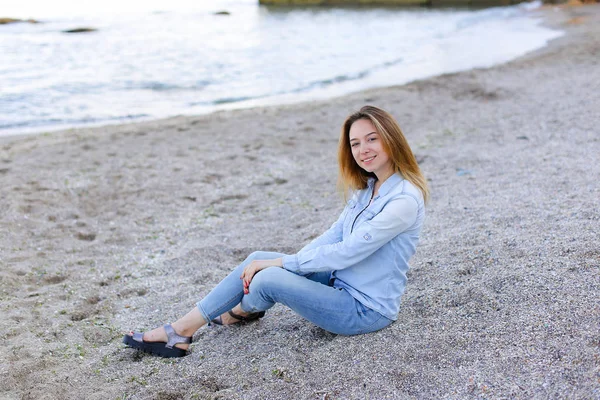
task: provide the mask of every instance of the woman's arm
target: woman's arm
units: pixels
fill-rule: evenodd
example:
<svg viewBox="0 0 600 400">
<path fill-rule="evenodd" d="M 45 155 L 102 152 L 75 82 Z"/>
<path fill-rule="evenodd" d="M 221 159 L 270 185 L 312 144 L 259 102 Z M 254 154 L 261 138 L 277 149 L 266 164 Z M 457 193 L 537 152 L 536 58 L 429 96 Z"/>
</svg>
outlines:
<svg viewBox="0 0 600 400">
<path fill-rule="evenodd" d="M 294 272 L 300 272 L 304 273 L 343 269 L 353 265 L 368 257 L 396 236 L 412 226 L 416 220 L 418 212 L 418 202 L 411 196 L 405 195 L 391 201 L 372 219 L 361 224 L 343 241 L 306 250 L 302 250 L 295 255 L 284 256 L 282 260 L 284 268 Z"/>
<path fill-rule="evenodd" d="M 340 242 L 343 237 L 343 224 L 345 216 L 348 211 L 348 207 L 346 207 L 341 214 L 337 221 L 333 223 L 331 227 L 321 235 L 312 241 L 303 248 L 301 252 L 305 251 L 325 245 Z M 264 269 L 270 267 L 283 267 L 282 257 L 277 259 L 267 260 L 254 260 L 246 267 L 240 277 L 243 281 L 245 294 L 249 294 L 249 286 L 255 274 Z"/>
</svg>

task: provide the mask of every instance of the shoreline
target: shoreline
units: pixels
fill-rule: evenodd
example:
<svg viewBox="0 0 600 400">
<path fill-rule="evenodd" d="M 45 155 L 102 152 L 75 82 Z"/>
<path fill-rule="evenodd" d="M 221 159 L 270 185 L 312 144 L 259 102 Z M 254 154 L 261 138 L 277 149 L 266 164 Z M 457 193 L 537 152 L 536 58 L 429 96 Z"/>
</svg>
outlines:
<svg viewBox="0 0 600 400">
<path fill-rule="evenodd" d="M 401 86 L 419 80 L 427 79 L 444 74 L 462 72 L 473 69 L 484 68 L 490 68 L 515 60 L 532 51 L 530 48 L 540 44 L 540 38 L 526 40 L 527 45 L 519 47 L 514 52 L 521 53 L 507 60 L 505 55 L 497 57 L 483 57 L 478 60 L 466 63 L 459 58 L 445 63 L 452 64 L 453 68 L 444 68 L 448 71 L 441 71 L 439 66 L 422 66 L 423 70 L 407 66 L 399 73 L 389 69 L 383 70 L 380 78 L 374 78 L 369 75 L 358 81 L 341 82 L 326 88 L 315 88 L 306 93 L 301 92 L 297 93 L 293 92 L 221 104 L 213 104 L 199 110 L 193 107 L 186 109 L 178 109 L 178 114 L 163 116 L 151 116 L 128 118 L 132 116 L 117 117 L 113 120 L 108 120 L 79 124 L 62 123 L 58 125 L 23 126 L 0 129 L 0 137 L 14 137 L 35 135 L 81 129 L 89 129 L 135 123 L 158 121 L 180 116 L 187 117 L 192 117 L 211 114 L 215 112 L 240 110 L 281 105 L 290 105 L 326 101 L 358 93 L 367 90 Z M 540 28 L 544 25 L 538 22 L 539 18 L 535 16 L 539 8 L 531 9 L 531 6 L 519 6 L 512 11 L 526 9 L 530 16 L 523 15 L 518 18 L 528 18 L 526 22 Z M 543 33 L 539 32 L 538 36 L 543 35 L 546 39 L 542 47 L 547 46 L 548 41 L 552 40 L 553 32 Z M 396 76 L 403 76 L 403 79 L 392 78 Z M 478 43 L 470 43 L 477 48 Z M 556 32 L 557 36 L 563 33 Z M 490 64 L 492 58 L 494 63 Z"/>
<path fill-rule="evenodd" d="M 5 345 L 1 349 L 2 398 L 255 399 L 298 398 L 592 398 L 598 395 L 600 344 L 597 327 L 600 260 L 598 226 L 600 183 L 598 116 L 600 69 L 600 4 L 575 8 L 549 7 L 541 10 L 547 25 L 564 28 L 565 34 L 543 48 L 500 66 L 443 75 L 398 86 L 364 91 L 325 101 L 266 107 L 16 137 L 0 137 L 0 305 L 5 316 L 0 323 Z M 240 261 L 255 249 L 293 253 L 329 226 L 343 206 L 335 188 L 338 127 L 349 112 L 368 102 L 390 111 L 398 119 L 430 183 L 432 196 L 420 245 L 413 259 L 398 321 L 380 332 L 348 338 L 327 333 L 278 304 L 256 323 L 230 327 L 201 328 L 195 335 L 191 355 L 179 361 L 156 359 L 121 347 L 124 331 L 146 329 L 168 322 L 186 312 Z"/>
</svg>

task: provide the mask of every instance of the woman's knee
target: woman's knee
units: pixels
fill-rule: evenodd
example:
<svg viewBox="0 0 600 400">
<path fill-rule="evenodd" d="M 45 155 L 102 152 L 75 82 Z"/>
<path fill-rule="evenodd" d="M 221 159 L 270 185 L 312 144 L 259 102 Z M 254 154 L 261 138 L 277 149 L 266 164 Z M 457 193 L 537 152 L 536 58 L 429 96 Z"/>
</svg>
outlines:
<svg viewBox="0 0 600 400">
<path fill-rule="evenodd" d="M 286 271 L 280 268 L 276 267 L 271 267 L 262 270 L 253 276 L 249 289 L 250 291 L 255 290 L 261 290 L 272 287 L 283 279 L 283 275 Z"/>
</svg>

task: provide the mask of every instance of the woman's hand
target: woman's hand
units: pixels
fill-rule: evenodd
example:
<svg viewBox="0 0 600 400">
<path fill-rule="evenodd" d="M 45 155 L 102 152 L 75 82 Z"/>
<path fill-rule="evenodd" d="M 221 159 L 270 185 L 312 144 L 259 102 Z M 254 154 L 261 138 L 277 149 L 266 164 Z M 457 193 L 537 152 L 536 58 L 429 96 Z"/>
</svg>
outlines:
<svg viewBox="0 0 600 400">
<path fill-rule="evenodd" d="M 270 267 L 282 267 L 282 257 L 277 259 L 267 260 L 254 260 L 249 264 L 245 267 L 240 277 L 243 281 L 244 290 L 244 294 L 248 294 L 250 284 L 255 274 L 264 269 Z"/>
</svg>

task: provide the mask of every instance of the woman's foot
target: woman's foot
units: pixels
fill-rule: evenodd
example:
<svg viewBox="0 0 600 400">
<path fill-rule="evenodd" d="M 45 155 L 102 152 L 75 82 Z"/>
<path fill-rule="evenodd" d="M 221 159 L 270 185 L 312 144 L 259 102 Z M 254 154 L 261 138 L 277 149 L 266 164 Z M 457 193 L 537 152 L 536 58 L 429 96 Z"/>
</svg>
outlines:
<svg viewBox="0 0 600 400">
<path fill-rule="evenodd" d="M 168 340 L 167 334 L 164 327 L 161 326 L 147 332 L 144 332 L 142 337 L 144 342 L 149 343 L 157 342 L 161 342 L 166 343 Z M 187 350 L 189 348 L 189 344 L 185 343 L 178 343 L 173 346 L 179 348 L 183 350 Z M 174 326 L 174 332 L 182 336 L 192 336 L 188 335 L 181 334 Z M 128 334 L 131 336 L 135 333 L 132 331 Z"/>
<path fill-rule="evenodd" d="M 125 335 L 123 342 L 130 347 L 164 357 L 180 357 L 186 355 L 192 336 L 200 327 L 206 323 L 198 309 L 195 307 L 183 317 L 178 320 L 171 325 L 166 325 L 144 333 L 136 333 L 132 332 Z"/>
<path fill-rule="evenodd" d="M 123 343 L 129 347 L 148 353 L 162 357 L 169 358 L 186 356 L 188 353 L 187 349 L 183 349 L 177 346 L 178 344 L 189 345 L 192 341 L 192 337 L 179 335 L 174 329 L 172 325 L 168 324 L 162 328 L 166 340 L 159 341 L 153 340 L 163 336 L 158 328 L 154 330 L 147 340 L 144 340 L 144 333 L 138 332 L 134 332 L 127 334 L 123 337 Z"/>
<path fill-rule="evenodd" d="M 264 312 L 256 313 L 248 313 L 242 310 L 241 306 L 238 305 L 232 309 L 232 310 L 221 315 L 218 320 L 217 324 L 225 325 L 229 325 L 237 323 L 244 321 L 257 319 L 264 316 Z"/>
</svg>

